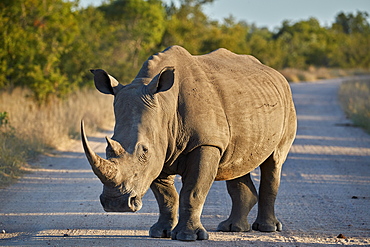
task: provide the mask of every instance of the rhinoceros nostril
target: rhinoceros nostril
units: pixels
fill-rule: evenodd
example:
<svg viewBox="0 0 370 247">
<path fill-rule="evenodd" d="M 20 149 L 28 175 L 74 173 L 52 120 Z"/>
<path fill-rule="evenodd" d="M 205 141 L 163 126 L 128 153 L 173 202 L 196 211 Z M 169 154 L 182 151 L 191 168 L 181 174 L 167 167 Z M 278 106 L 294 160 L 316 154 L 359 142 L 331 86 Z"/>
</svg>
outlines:
<svg viewBox="0 0 370 247">
<path fill-rule="evenodd" d="M 137 198 L 137 196 L 132 196 L 134 197 L 130 197 L 129 200 L 128 205 L 130 209 L 134 212 L 135 212 L 141 209 L 142 205 L 141 199 Z"/>
<path fill-rule="evenodd" d="M 132 196 L 134 197 L 130 197 L 129 200 L 129 207 L 131 208 L 135 208 L 136 204 L 136 196 Z"/>
</svg>

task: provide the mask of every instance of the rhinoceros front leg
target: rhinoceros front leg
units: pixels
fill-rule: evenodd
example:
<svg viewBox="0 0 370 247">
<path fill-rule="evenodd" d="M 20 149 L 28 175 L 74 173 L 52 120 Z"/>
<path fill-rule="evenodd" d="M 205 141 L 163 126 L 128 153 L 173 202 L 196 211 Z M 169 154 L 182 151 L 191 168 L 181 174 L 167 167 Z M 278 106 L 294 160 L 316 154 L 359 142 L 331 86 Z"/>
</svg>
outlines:
<svg viewBox="0 0 370 247">
<path fill-rule="evenodd" d="M 256 220 L 253 224 L 251 229 L 265 232 L 282 231 L 282 224 L 278 220 L 275 215 L 274 207 L 275 205 L 275 201 L 280 183 L 280 178 L 282 166 L 281 162 L 276 162 L 273 157 L 272 154 L 265 162 L 261 164 L 260 168 L 261 172 L 261 178 L 259 190 L 258 209 L 258 215 Z"/>
<path fill-rule="evenodd" d="M 218 148 L 210 146 L 203 146 L 197 148 L 187 155 L 185 171 L 182 175 L 183 185 L 180 195 L 179 222 L 171 234 L 172 239 L 187 241 L 204 240 L 208 239 L 208 234 L 201 222 L 200 219 L 201 214 L 206 197 L 213 182 L 216 176 L 217 171 L 220 158 L 220 153 Z"/>
<path fill-rule="evenodd" d="M 249 213 L 252 208 L 257 202 L 257 193 L 254 185 L 251 179 L 250 174 L 245 175 L 245 176 L 238 178 L 232 180 L 226 181 L 227 185 L 227 189 L 230 196 L 232 200 L 232 208 L 231 213 L 228 219 L 224 221 L 219 224 L 217 230 L 227 232 L 239 232 L 250 231 L 250 226 L 248 222 L 247 217 Z"/>
<path fill-rule="evenodd" d="M 178 194 L 174 185 L 174 181 L 175 175 L 168 176 L 168 175 L 161 174 L 157 179 L 155 179 L 151 185 L 151 188 L 155 196 L 158 203 L 160 214 L 158 221 L 150 228 L 149 235 L 155 238 L 168 238 L 171 236 L 171 232 L 177 223 L 177 214 L 179 202 L 179 198 Z"/>
</svg>

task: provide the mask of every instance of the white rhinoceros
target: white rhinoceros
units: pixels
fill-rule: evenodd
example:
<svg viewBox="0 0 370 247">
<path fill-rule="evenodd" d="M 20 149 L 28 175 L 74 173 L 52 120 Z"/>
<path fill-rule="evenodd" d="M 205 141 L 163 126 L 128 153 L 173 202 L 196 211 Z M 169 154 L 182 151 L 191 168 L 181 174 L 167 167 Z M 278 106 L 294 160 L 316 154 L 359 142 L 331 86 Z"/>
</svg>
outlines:
<svg viewBox="0 0 370 247">
<path fill-rule="evenodd" d="M 159 219 L 150 229 L 150 237 L 171 237 L 180 240 L 201 240 L 208 239 L 208 234 L 200 220 L 201 212 L 208 192 L 214 180 L 226 180 L 228 192 L 232 200 L 232 208 L 229 218 L 219 224 L 218 231 L 250 231 L 247 215 L 258 200 L 258 216 L 251 228 L 261 231 L 280 231 L 283 227 L 275 216 L 274 205 L 279 185 L 282 167 L 296 134 L 296 115 L 290 88 L 284 77 L 273 69 L 262 64 L 254 57 L 247 55 L 237 55 L 225 49 L 219 49 L 206 55 L 192 56 L 182 47 L 172 46 L 148 59 L 132 83 L 124 86 L 103 70 L 93 70 L 95 86 L 102 93 L 115 95 L 114 106 L 116 122 L 112 139 L 107 138 L 106 159 L 100 157 L 88 146 L 82 124 L 83 147 L 94 172 L 104 185 L 100 200 L 105 210 L 109 212 L 134 212 L 140 209 L 142 204 L 141 199 L 150 186 L 158 202 L 160 214 Z M 262 170 L 258 197 L 249 173 L 258 167 Z M 179 197 L 174 186 L 174 177 L 177 173 L 181 175 L 183 184 Z"/>
</svg>

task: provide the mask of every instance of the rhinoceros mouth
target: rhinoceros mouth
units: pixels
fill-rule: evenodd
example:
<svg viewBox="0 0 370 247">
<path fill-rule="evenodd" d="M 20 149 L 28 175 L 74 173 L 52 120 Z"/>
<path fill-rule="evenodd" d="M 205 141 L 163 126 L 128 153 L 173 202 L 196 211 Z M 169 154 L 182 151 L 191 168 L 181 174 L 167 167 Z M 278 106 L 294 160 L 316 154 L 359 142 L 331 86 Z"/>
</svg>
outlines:
<svg viewBox="0 0 370 247">
<path fill-rule="evenodd" d="M 142 207 L 142 199 L 137 196 L 128 194 L 117 197 L 106 197 L 103 193 L 100 197 L 100 200 L 103 207 L 106 212 L 134 212 L 139 211 Z"/>
</svg>

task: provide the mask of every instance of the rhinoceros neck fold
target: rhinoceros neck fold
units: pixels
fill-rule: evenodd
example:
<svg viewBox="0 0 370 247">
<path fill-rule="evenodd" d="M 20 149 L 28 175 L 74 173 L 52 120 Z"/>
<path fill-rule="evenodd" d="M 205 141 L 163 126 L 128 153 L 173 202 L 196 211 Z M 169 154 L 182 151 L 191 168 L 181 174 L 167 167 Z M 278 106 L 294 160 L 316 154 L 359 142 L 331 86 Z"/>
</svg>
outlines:
<svg viewBox="0 0 370 247">
<path fill-rule="evenodd" d="M 149 93 L 148 87 L 144 85 L 142 88 L 141 93 L 142 93 L 141 97 L 140 97 L 143 102 L 146 106 L 150 108 L 154 108 L 156 105 L 154 96 Z"/>
</svg>

